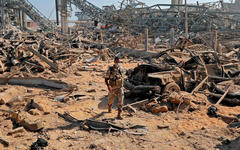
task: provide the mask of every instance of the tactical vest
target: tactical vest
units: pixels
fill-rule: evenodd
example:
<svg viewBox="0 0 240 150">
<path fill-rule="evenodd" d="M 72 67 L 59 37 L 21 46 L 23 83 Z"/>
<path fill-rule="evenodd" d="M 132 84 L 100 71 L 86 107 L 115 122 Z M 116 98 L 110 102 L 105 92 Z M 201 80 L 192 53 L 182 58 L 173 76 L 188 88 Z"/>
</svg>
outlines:
<svg viewBox="0 0 240 150">
<path fill-rule="evenodd" d="M 123 85 L 123 80 L 122 73 L 120 69 L 121 68 L 116 69 L 113 67 L 108 68 L 110 69 L 109 83 L 111 87 L 116 88 L 121 88 Z"/>
</svg>

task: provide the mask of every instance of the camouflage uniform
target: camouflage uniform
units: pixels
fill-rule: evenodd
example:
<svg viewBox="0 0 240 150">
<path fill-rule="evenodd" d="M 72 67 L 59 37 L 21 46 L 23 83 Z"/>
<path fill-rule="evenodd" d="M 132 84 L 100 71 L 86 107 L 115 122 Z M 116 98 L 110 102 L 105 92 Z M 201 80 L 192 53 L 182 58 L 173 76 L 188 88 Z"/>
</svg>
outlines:
<svg viewBox="0 0 240 150">
<path fill-rule="evenodd" d="M 110 85 L 112 89 L 111 93 L 109 90 L 108 97 L 108 106 L 111 107 L 113 103 L 116 96 L 117 96 L 118 100 L 118 110 L 121 111 L 122 111 L 123 101 L 124 97 L 123 86 L 123 79 L 122 70 L 119 66 L 117 69 L 112 66 L 111 66 L 106 73 L 106 74 L 105 78 L 109 79 L 109 85 Z"/>
</svg>

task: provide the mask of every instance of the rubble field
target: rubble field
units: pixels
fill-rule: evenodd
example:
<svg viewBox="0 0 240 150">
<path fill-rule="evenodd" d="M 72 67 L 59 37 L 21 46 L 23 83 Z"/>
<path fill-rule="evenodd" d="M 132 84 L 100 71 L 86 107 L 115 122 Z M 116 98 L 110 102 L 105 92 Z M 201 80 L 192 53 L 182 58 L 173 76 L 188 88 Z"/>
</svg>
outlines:
<svg viewBox="0 0 240 150">
<path fill-rule="evenodd" d="M 75 34 L 65 36 L 52 32 L 27 32 L 19 30 L 13 26 L 9 26 L 0 38 L 0 145 L 0 149 L 32 150 L 39 149 L 63 150 L 72 149 L 96 149 L 101 150 L 124 149 L 199 150 L 240 150 L 240 118 L 239 45 L 239 38 L 229 39 L 233 33 L 219 33 L 219 46 L 210 47 L 203 39 L 209 38 L 208 34 L 202 34 L 201 38 L 196 35 L 189 39 L 176 36 L 176 42 L 173 48 L 168 46 L 168 34 L 161 38 L 166 40 L 156 42 L 150 38 L 149 51 L 144 51 L 144 40 L 139 40 L 143 35 L 129 35 L 121 31 L 111 32 L 107 29 L 101 30 L 89 27 Z M 107 99 L 108 91 L 103 77 L 109 65 L 113 65 L 113 58 L 117 53 L 121 53 L 121 66 L 124 71 L 124 88 L 125 96 L 123 112 L 123 120 L 116 119 L 117 113 L 117 100 L 112 113 L 107 113 Z"/>
</svg>

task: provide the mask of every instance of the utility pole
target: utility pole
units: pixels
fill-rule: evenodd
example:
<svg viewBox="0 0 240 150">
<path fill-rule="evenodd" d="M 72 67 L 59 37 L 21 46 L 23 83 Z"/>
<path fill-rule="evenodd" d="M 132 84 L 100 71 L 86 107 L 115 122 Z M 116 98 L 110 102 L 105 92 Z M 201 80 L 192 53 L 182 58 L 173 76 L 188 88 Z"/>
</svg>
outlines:
<svg viewBox="0 0 240 150">
<path fill-rule="evenodd" d="M 187 40 L 188 38 L 188 11 L 187 4 L 187 0 L 185 0 L 185 34 Z"/>
<path fill-rule="evenodd" d="M 0 21 L 1 21 L 0 25 L 1 27 L 0 28 L 3 29 L 5 25 L 5 17 L 4 8 L 5 10 L 4 5 L 4 1 L 2 0 L 0 0 L 0 5 L 1 3 L 0 10 L 1 20 Z"/>
<path fill-rule="evenodd" d="M 149 32 L 147 27 L 146 26 L 145 33 L 145 51 L 148 51 L 148 43 L 149 33 L 147 32 Z"/>
<path fill-rule="evenodd" d="M 62 32 L 63 34 L 67 34 L 68 30 L 68 19 L 67 4 L 67 0 L 61 0 L 61 26 Z"/>
<path fill-rule="evenodd" d="M 170 31 L 170 39 L 169 44 L 170 42 L 170 48 L 174 48 L 175 41 L 173 40 L 175 39 L 174 34 L 174 28 L 171 28 Z"/>
<path fill-rule="evenodd" d="M 59 4 L 58 0 L 55 0 L 56 10 L 56 24 L 59 25 Z"/>
<path fill-rule="evenodd" d="M 218 47 L 218 31 L 216 29 L 215 33 L 214 42 L 214 48 L 215 52 L 218 52 L 219 54 Z"/>
</svg>

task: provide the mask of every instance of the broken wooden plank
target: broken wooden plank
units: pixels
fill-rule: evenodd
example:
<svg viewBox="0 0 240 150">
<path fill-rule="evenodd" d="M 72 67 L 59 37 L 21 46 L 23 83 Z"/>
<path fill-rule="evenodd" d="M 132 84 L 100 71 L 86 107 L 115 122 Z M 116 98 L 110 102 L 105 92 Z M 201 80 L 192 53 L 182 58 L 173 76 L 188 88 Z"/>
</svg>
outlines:
<svg viewBox="0 0 240 150">
<path fill-rule="evenodd" d="M 30 65 L 34 67 L 39 68 L 44 70 L 45 68 L 39 65 L 34 64 L 27 61 L 23 62 L 28 65 Z"/>
<path fill-rule="evenodd" d="M 129 104 L 123 106 L 123 108 L 135 105 L 140 104 L 146 102 L 150 101 L 148 100 L 150 99 L 144 99 L 146 100 L 139 101 Z"/>
<path fill-rule="evenodd" d="M 220 102 L 221 104 L 221 102 L 225 97 L 229 91 L 230 89 L 234 84 L 234 82 L 232 80 L 231 83 L 225 92 L 222 96 L 217 102 L 215 105 L 216 107 Z"/>
<path fill-rule="evenodd" d="M 221 77 L 209 75 L 209 77 L 208 75 L 209 79 L 215 79 L 224 81 L 225 80 L 232 80 L 229 78 Z M 234 80 L 235 80 L 235 79 L 234 78 Z"/>
<path fill-rule="evenodd" d="M 198 83 L 198 87 L 197 85 L 191 93 L 192 94 L 196 91 L 200 89 L 205 82 L 207 81 L 208 77 L 208 75 L 204 80 L 203 79 L 199 85 Z"/>
<path fill-rule="evenodd" d="M 138 112 L 137 111 L 135 108 L 130 105 L 127 105 L 126 108 L 125 106 L 123 110 L 127 110 L 129 113 L 130 114 Z"/>
<path fill-rule="evenodd" d="M 169 129 L 171 127 L 167 126 L 163 126 L 157 125 L 157 128 L 160 129 Z"/>
<path fill-rule="evenodd" d="M 225 96 L 224 101 L 225 101 L 233 105 L 239 105 L 240 104 L 240 100 L 236 98 L 226 98 Z M 210 92 L 198 91 L 193 92 L 196 93 L 212 96 L 217 98 L 221 98 L 223 96 L 221 94 L 209 93 Z"/>
<path fill-rule="evenodd" d="M 38 52 L 32 48 L 30 47 L 28 47 L 27 50 L 28 50 L 38 57 L 46 63 L 51 67 L 56 70 L 58 71 L 58 67 L 57 64 L 56 64 L 52 62 L 46 57 L 42 55 Z"/>
</svg>

